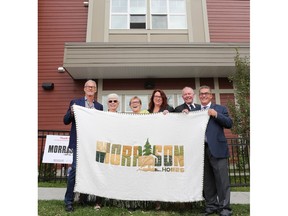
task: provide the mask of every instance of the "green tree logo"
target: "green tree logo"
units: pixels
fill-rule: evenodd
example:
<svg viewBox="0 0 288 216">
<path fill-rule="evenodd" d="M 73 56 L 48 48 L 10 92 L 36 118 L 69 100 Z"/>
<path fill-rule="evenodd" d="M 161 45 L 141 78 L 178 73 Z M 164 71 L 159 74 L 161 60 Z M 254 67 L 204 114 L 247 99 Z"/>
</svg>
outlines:
<svg viewBox="0 0 288 216">
<path fill-rule="evenodd" d="M 152 154 L 152 148 L 150 142 L 149 144 L 149 140 L 147 137 L 147 140 L 144 146 L 143 155 L 144 156 L 148 156 Z"/>
</svg>

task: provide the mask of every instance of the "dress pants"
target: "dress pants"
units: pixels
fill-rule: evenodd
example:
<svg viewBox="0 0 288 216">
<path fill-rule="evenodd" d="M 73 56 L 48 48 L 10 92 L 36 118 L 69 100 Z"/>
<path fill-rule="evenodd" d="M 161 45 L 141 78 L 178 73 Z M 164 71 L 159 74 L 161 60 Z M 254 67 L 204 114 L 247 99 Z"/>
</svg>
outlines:
<svg viewBox="0 0 288 216">
<path fill-rule="evenodd" d="M 206 210 L 209 211 L 217 211 L 224 215 L 231 215 L 232 213 L 230 206 L 230 185 L 228 171 L 228 163 L 227 158 L 215 158 L 211 153 L 207 144 L 205 144 L 204 169 L 204 194 Z"/>
<path fill-rule="evenodd" d="M 66 206 L 68 205 L 72 205 L 74 201 L 74 192 L 76 173 L 76 158 L 77 152 L 75 148 L 73 151 L 73 160 L 69 174 L 67 182 L 67 187 L 64 200 Z M 84 194 L 80 193 L 79 201 L 83 203 L 84 205 L 88 200 L 88 194 Z M 102 197 L 96 196 L 96 203 L 100 205 L 102 201 Z"/>
<path fill-rule="evenodd" d="M 67 182 L 67 187 L 64 200 L 66 206 L 68 205 L 72 205 L 74 200 L 74 188 L 75 184 L 76 170 L 76 156 L 77 154 L 76 149 L 73 149 L 73 159 L 71 169 L 69 173 L 68 179 Z"/>
</svg>

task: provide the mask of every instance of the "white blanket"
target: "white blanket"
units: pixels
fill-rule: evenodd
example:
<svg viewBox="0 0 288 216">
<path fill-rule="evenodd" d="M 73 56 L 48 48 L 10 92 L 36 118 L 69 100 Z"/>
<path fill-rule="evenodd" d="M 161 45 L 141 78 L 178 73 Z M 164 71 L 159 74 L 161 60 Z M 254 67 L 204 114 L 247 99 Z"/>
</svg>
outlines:
<svg viewBox="0 0 288 216">
<path fill-rule="evenodd" d="M 77 129 L 77 167 L 75 191 L 113 199 L 132 200 L 187 202 L 203 200 L 202 194 L 203 184 L 204 154 L 204 141 L 206 128 L 209 117 L 206 111 L 198 111 L 187 114 L 181 113 L 169 113 L 165 115 L 163 113 L 151 114 L 129 114 L 105 112 L 74 105 L 74 107 Z"/>
</svg>

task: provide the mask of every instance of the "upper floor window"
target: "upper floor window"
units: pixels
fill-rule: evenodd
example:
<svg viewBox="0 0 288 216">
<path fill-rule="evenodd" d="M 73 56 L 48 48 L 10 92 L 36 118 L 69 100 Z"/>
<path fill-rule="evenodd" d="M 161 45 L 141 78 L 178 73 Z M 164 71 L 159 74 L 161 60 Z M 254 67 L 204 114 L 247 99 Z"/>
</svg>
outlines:
<svg viewBox="0 0 288 216">
<path fill-rule="evenodd" d="M 187 29 L 186 16 L 186 0 L 111 0 L 110 29 Z"/>
</svg>

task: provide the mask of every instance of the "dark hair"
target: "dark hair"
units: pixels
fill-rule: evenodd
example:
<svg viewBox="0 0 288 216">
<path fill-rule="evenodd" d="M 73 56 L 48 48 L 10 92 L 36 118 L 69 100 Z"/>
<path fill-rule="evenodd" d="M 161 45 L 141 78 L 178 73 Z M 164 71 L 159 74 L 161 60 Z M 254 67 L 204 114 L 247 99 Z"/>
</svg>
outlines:
<svg viewBox="0 0 288 216">
<path fill-rule="evenodd" d="M 168 105 L 167 101 L 167 97 L 163 90 L 159 89 L 155 89 L 152 94 L 150 100 L 148 108 L 149 110 L 153 111 L 155 105 L 153 100 L 154 98 L 155 93 L 158 92 L 159 92 L 162 98 L 162 103 L 160 109 L 166 109 L 167 105 Z"/>
</svg>

